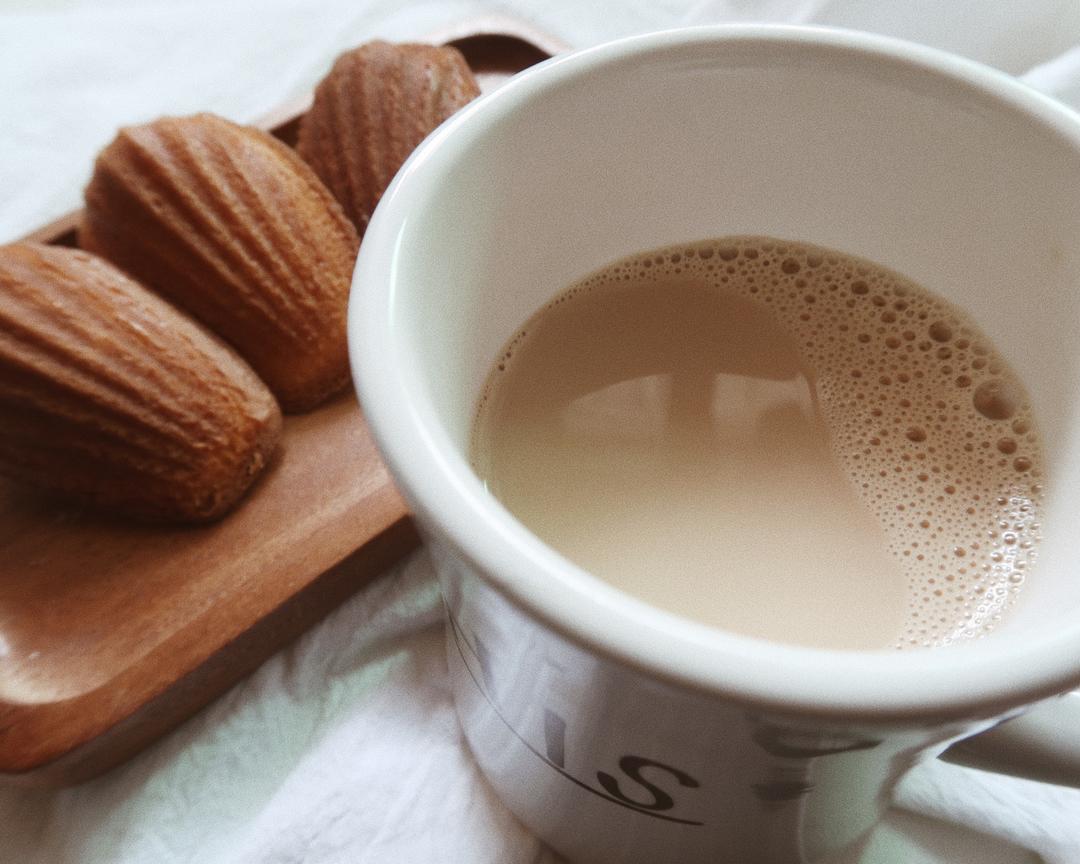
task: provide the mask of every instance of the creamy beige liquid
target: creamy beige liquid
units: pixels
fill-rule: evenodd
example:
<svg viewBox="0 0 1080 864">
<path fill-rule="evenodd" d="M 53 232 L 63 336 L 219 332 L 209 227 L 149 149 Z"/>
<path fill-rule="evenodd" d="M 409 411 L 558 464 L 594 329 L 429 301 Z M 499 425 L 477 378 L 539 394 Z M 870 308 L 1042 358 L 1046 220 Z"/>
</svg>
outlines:
<svg viewBox="0 0 1080 864">
<path fill-rule="evenodd" d="M 472 462 L 495 496 L 542 540 L 585 569 L 657 607 L 736 632 L 819 647 L 860 648 L 942 644 L 992 628 L 1023 580 L 1037 550 L 1041 455 L 1022 388 L 975 325 L 956 309 L 892 272 L 816 247 L 758 238 L 725 238 L 626 258 L 577 283 L 537 313 L 507 345 L 488 381 L 474 427 Z"/>
</svg>

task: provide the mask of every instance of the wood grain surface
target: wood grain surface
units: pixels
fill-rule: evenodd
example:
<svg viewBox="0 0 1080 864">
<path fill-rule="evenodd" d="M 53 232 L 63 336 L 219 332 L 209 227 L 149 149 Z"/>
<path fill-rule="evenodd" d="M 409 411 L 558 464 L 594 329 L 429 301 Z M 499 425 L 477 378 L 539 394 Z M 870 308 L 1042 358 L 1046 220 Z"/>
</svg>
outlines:
<svg viewBox="0 0 1080 864">
<path fill-rule="evenodd" d="M 282 446 L 271 466 L 237 510 L 218 523 L 197 529 L 141 526 L 73 508 L 0 480 L 0 781 L 11 784 L 56 785 L 85 781 L 129 757 L 194 713 L 419 543 L 413 523 L 379 456 L 354 396 L 345 397 L 306 415 L 286 418 Z M 563 47 L 555 40 L 505 17 L 467 22 L 426 41 L 454 44 L 466 55 L 484 91 Z M 284 107 L 261 124 L 291 145 L 305 102 Z M 28 234 L 27 239 L 73 245 L 78 212 Z"/>
</svg>

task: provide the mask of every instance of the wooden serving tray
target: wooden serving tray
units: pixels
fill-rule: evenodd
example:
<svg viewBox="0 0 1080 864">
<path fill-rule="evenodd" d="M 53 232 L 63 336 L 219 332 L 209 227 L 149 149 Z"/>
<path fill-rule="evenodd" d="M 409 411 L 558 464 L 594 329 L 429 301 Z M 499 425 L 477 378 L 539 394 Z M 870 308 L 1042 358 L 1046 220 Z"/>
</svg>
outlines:
<svg viewBox="0 0 1080 864">
<path fill-rule="evenodd" d="M 282 446 L 273 464 L 236 511 L 208 528 L 163 528 L 140 526 L 57 505 L 0 480 L 0 782 L 59 786 L 88 779 L 126 759 L 201 708 L 419 543 L 414 525 L 378 454 L 354 397 L 348 396 L 307 415 L 286 418 Z M 427 40 L 459 46 L 485 90 L 562 48 L 556 41 L 507 18 L 484 18 Z M 292 145 L 305 104 L 287 106 L 260 125 Z M 30 234 L 26 240 L 73 245 L 78 212 Z"/>
</svg>

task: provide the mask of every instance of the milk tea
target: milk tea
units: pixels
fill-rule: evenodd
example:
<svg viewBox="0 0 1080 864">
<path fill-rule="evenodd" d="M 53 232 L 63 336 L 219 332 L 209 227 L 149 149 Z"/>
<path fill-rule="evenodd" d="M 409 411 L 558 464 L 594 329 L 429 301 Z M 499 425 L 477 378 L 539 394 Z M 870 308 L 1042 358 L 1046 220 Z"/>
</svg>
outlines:
<svg viewBox="0 0 1080 864">
<path fill-rule="evenodd" d="M 1038 555 L 1044 461 L 1028 398 L 1020 382 L 971 316 L 903 277 L 868 261 L 809 245 L 758 237 L 733 237 L 670 247 L 621 259 L 567 288 L 526 322 L 501 353 L 484 389 L 474 424 L 471 459 L 492 493 L 533 533 L 578 566 L 655 606 L 719 628 L 768 639 L 826 648 L 871 649 L 939 646 L 993 629 L 1022 586 Z"/>
</svg>

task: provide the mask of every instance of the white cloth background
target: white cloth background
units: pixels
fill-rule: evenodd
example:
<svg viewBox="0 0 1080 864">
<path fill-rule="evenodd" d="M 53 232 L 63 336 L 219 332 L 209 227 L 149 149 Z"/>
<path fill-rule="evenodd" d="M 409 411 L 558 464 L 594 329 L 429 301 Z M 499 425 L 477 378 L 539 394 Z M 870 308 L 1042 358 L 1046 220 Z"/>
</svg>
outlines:
<svg viewBox="0 0 1080 864">
<path fill-rule="evenodd" d="M 156 862 L 393 862 L 397 864 L 553 864 L 556 860 L 497 801 L 479 776 L 458 730 L 447 685 L 438 594 L 429 564 L 422 552 L 391 570 L 213 704 L 132 762 L 94 781 L 63 791 L 0 789 L 0 862 Z M 833 24 L 904 37 L 967 55 L 1023 77 L 1034 86 L 1080 108 L 1080 4 L 1073 0 L 1030 0 L 1024 4 L 907 0 L 711 0 L 690 4 L 650 0 L 623 2 L 429 0 L 409 5 L 386 0 L 7 0 L 0 5 L 0 240 L 9 241 L 77 206 L 95 153 L 120 126 L 167 113 L 212 110 L 241 121 L 252 120 L 312 87 L 339 51 L 375 37 L 404 40 L 489 12 L 520 17 L 576 47 L 638 32 L 683 24 L 730 20 L 765 20 Z M 911 773 L 865 861 L 944 862 L 1080 862 L 1080 793 L 932 762 Z"/>
</svg>

